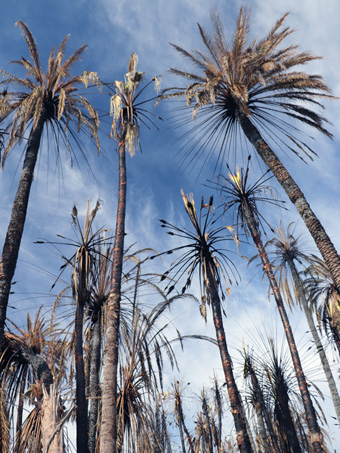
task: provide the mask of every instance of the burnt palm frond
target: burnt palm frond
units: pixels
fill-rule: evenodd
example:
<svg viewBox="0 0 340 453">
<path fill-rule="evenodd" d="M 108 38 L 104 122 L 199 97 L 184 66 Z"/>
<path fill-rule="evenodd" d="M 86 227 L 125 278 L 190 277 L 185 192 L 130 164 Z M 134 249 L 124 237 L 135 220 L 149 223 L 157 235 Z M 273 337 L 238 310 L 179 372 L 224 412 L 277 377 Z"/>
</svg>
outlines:
<svg viewBox="0 0 340 453">
<path fill-rule="evenodd" d="M 264 233 L 266 232 L 265 226 L 269 227 L 270 230 L 275 231 L 266 220 L 258 207 L 258 203 L 265 203 L 269 205 L 276 206 L 283 208 L 285 202 L 279 199 L 276 190 L 267 183 L 271 180 L 273 176 L 268 175 L 269 171 L 266 172 L 259 178 L 255 182 L 251 182 L 249 174 L 250 156 L 248 156 L 248 161 L 246 169 L 237 167 L 233 173 L 227 164 L 228 176 L 219 175 L 217 183 L 210 182 L 211 186 L 220 191 L 221 197 L 223 201 L 224 211 L 229 213 L 232 217 L 236 217 L 235 221 L 238 237 L 240 230 L 244 230 L 249 235 L 249 228 L 246 216 L 246 206 L 250 207 L 257 223 Z"/>
<path fill-rule="evenodd" d="M 114 93 L 111 97 L 110 104 L 110 114 L 113 118 L 111 132 L 111 137 L 118 139 L 120 135 L 121 127 L 124 123 L 125 131 L 124 133 L 125 145 L 131 156 L 133 156 L 136 149 L 140 148 L 139 136 L 140 122 L 148 127 L 151 125 L 157 127 L 152 118 L 161 119 L 141 106 L 155 99 L 143 99 L 143 93 L 151 83 L 154 83 L 156 91 L 159 91 L 160 81 L 160 76 L 155 77 L 150 81 L 140 90 L 139 85 L 144 81 L 144 73 L 137 70 L 138 58 L 137 54 L 133 53 L 130 58 L 129 65 L 129 71 L 126 73 L 123 81 L 115 81 L 113 89 L 109 84 L 104 84 Z"/>
<path fill-rule="evenodd" d="M 30 30 L 24 22 L 19 21 L 15 24 L 20 28 L 27 44 L 31 59 L 30 61 L 24 57 L 17 61 L 12 62 L 21 66 L 26 72 L 26 78 L 21 78 L 0 69 L 1 79 L 0 86 L 7 86 L 6 94 L 0 97 L 0 122 L 3 123 L 7 121 L 10 126 L 5 141 L 5 147 L 2 159 L 2 166 L 5 165 L 6 158 L 11 149 L 18 143 L 22 143 L 28 127 L 36 128 L 39 119 L 44 111 L 46 125 L 57 131 L 55 135 L 58 144 L 60 139 L 65 141 L 67 149 L 72 150 L 72 144 L 68 137 L 68 131 L 71 137 L 76 138 L 73 132 L 88 131 L 89 135 L 94 138 L 99 152 L 100 147 L 97 133 L 99 124 L 98 114 L 86 98 L 79 93 L 79 87 L 85 85 L 86 81 L 83 75 L 69 77 L 72 64 L 79 60 L 87 46 L 84 45 L 68 58 L 64 57 L 65 49 L 69 34 L 63 41 L 57 50 L 53 48 L 50 55 L 46 75 L 42 70 L 37 44 Z"/>
<path fill-rule="evenodd" d="M 213 148 L 218 147 L 217 163 L 222 162 L 231 144 L 238 140 L 238 111 L 247 116 L 263 135 L 274 143 L 279 143 L 281 147 L 286 147 L 298 155 L 302 153 L 311 158 L 316 154 L 305 142 L 305 133 L 295 126 L 296 122 L 317 130 L 329 137 L 333 136 L 326 128 L 327 119 L 315 110 L 315 107 L 323 108 L 322 101 L 327 98 L 335 99 L 325 81 L 318 75 L 310 75 L 295 68 L 319 58 L 308 52 L 301 52 L 296 45 L 285 46 L 284 41 L 295 31 L 284 24 L 288 14 L 283 15 L 265 38 L 249 41 L 250 20 L 246 10 L 241 7 L 234 34 L 229 44 L 219 15 L 216 11 L 212 12 L 213 34 L 209 34 L 202 26 L 198 25 L 203 45 L 203 50 L 188 51 L 172 43 L 175 50 L 182 54 L 197 72 L 171 68 L 170 72 L 186 81 L 186 87 L 172 87 L 162 91 L 160 99 L 184 99 L 192 113 L 193 127 L 189 133 L 191 140 L 182 146 L 188 150 L 182 161 L 193 161 L 204 151 L 213 154 Z M 177 123 L 184 126 L 190 119 L 183 113 L 179 113 Z"/>
<path fill-rule="evenodd" d="M 301 298 L 300 289 L 294 281 L 294 276 L 292 275 L 291 264 L 294 263 L 294 267 L 296 270 L 295 263 L 306 268 L 307 266 L 312 264 L 318 258 L 313 254 L 304 253 L 301 235 L 295 236 L 294 232 L 293 223 L 290 223 L 285 232 L 281 223 L 280 227 L 275 229 L 275 237 L 267 241 L 265 245 L 266 248 L 276 274 L 281 292 L 287 304 L 291 309 L 297 302 L 301 307 Z M 301 288 L 303 289 L 302 279 L 301 282 Z M 314 306 L 309 306 L 312 311 Z"/>
<path fill-rule="evenodd" d="M 184 195 L 182 190 L 182 196 L 189 219 L 193 228 L 190 230 L 184 227 L 180 228 L 171 224 L 164 220 L 160 220 L 162 228 L 169 229 L 168 234 L 182 239 L 187 240 L 187 244 L 179 246 L 155 256 L 150 259 L 166 254 L 172 254 L 176 252 L 183 252 L 181 257 L 172 264 L 169 270 L 162 275 L 161 280 L 163 280 L 169 276 L 170 280 L 166 287 L 168 294 L 175 289 L 176 283 L 184 276 L 186 276 L 186 281 L 181 291 L 183 295 L 191 285 L 194 274 L 198 270 L 201 298 L 201 314 L 206 320 L 206 303 L 210 304 L 210 294 L 207 281 L 207 267 L 210 267 L 215 279 L 216 289 L 221 292 L 223 301 L 225 298 L 225 291 L 229 295 L 232 282 L 232 277 L 237 283 L 238 273 L 236 267 L 227 254 L 231 252 L 222 246 L 227 241 L 234 241 L 236 237 L 232 235 L 234 231 L 232 226 L 226 227 L 222 226 L 218 227 L 214 227 L 216 220 L 213 203 L 213 197 L 210 197 L 209 202 L 205 203 L 202 196 L 199 214 L 197 212 L 193 196 Z"/>
<path fill-rule="evenodd" d="M 314 262 L 302 273 L 307 277 L 304 281 L 305 286 L 310 295 L 313 306 L 319 303 L 318 312 L 318 318 L 320 325 L 329 338 L 332 338 L 340 354 L 340 296 L 336 288 L 336 286 L 327 266 L 322 259 L 315 257 Z"/>
</svg>

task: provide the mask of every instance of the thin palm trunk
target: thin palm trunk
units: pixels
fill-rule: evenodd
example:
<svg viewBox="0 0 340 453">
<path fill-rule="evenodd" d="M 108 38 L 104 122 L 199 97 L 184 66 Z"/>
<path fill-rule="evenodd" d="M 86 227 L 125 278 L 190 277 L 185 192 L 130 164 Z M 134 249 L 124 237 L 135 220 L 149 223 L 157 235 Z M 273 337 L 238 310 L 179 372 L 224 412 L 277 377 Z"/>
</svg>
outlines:
<svg viewBox="0 0 340 453">
<path fill-rule="evenodd" d="M 272 422 L 267 409 L 264 399 L 263 393 L 254 369 L 249 359 L 247 362 L 247 368 L 249 372 L 251 379 L 253 390 L 257 400 L 255 403 L 255 409 L 257 416 L 260 421 L 264 419 L 268 430 L 273 450 L 272 451 L 276 453 L 280 453 L 277 438 L 273 428 Z M 266 452 L 269 451 L 268 448 L 266 436 L 261 435 L 263 441 L 263 445 Z"/>
<path fill-rule="evenodd" d="M 76 437 L 77 451 L 84 452 L 84 453 L 88 452 L 88 431 L 87 408 L 85 377 L 83 354 L 83 328 L 84 306 L 82 302 L 78 300 L 77 304 L 75 320 L 75 356 L 76 378 Z"/>
<path fill-rule="evenodd" d="M 311 442 L 315 452 L 323 452 L 323 438 L 318 425 L 315 412 L 307 385 L 292 330 L 284 305 L 278 285 L 262 241 L 258 226 L 252 211 L 249 205 L 245 203 L 244 208 L 244 212 L 250 233 L 257 248 L 263 264 L 264 270 L 268 277 L 269 281 L 279 312 L 283 324 L 293 363 L 305 411 L 307 424 L 311 437 Z"/>
<path fill-rule="evenodd" d="M 99 316 L 97 321 L 94 325 L 92 335 L 91 355 L 90 374 L 90 407 L 88 420 L 89 428 L 88 430 L 89 434 L 89 453 L 95 453 L 98 428 L 98 414 L 100 394 L 100 385 L 99 374 L 101 358 L 101 316 Z"/>
<path fill-rule="evenodd" d="M 300 301 L 306 316 L 307 322 L 315 344 L 327 380 L 334 406 L 338 421 L 340 424 L 340 400 L 337 388 L 329 363 L 317 331 L 315 326 L 311 312 L 308 306 L 308 304 L 302 284 L 293 260 L 288 256 L 287 260 L 293 279 L 295 286 L 297 289 Z"/>
<path fill-rule="evenodd" d="M 4 328 L 11 285 L 17 262 L 27 212 L 29 196 L 39 149 L 42 134 L 46 118 L 46 112 L 43 110 L 35 128 L 31 130 L 28 142 L 22 171 L 16 195 L 13 203 L 11 217 L 4 244 L 0 264 L 0 346 L 1 348 L 4 332 Z"/>
<path fill-rule="evenodd" d="M 20 453 L 19 446 L 20 442 L 19 442 L 22 430 L 23 417 L 24 401 L 24 397 L 25 387 L 26 383 L 27 369 L 23 372 L 22 379 L 20 385 L 19 398 L 17 412 L 16 434 L 16 439 L 14 451 L 16 453 Z"/>
<path fill-rule="evenodd" d="M 184 430 L 187 440 L 189 447 L 191 453 L 194 453 L 194 448 L 190 434 L 186 426 L 184 416 L 182 404 L 182 401 L 179 389 L 179 385 L 175 384 L 175 408 L 174 408 L 177 421 L 179 427 L 181 443 L 182 447 L 183 453 L 186 453 L 184 438 L 183 431 Z"/>
<path fill-rule="evenodd" d="M 216 334 L 217 341 L 219 349 L 228 392 L 231 411 L 234 419 L 238 446 L 240 452 L 253 452 L 247 430 L 244 412 L 240 395 L 234 378 L 231 358 L 228 351 L 226 341 L 222 318 L 221 307 L 221 303 L 212 272 L 210 268 L 210 264 L 207 265 L 207 277 L 211 299 L 211 303 Z"/>
<path fill-rule="evenodd" d="M 122 121 L 121 132 L 119 138 L 119 182 L 118 203 L 115 236 L 113 255 L 111 287 L 105 310 L 105 344 L 104 357 L 105 363 L 103 384 L 102 391 L 102 407 L 100 443 L 100 449 L 102 453 L 115 453 L 117 440 L 117 387 L 118 383 L 117 376 L 118 365 L 119 329 L 120 317 L 121 283 L 124 246 L 126 202 L 126 154 L 125 147 L 126 121 Z"/>
<path fill-rule="evenodd" d="M 276 155 L 264 140 L 257 129 L 245 114 L 237 110 L 236 115 L 238 121 L 243 131 L 250 142 L 254 147 L 267 166 L 271 171 L 279 183 L 285 191 L 288 197 L 292 202 L 305 223 L 331 273 L 338 291 L 340 292 L 340 258 L 332 242 L 318 219 L 309 205 L 303 193 Z"/>
</svg>

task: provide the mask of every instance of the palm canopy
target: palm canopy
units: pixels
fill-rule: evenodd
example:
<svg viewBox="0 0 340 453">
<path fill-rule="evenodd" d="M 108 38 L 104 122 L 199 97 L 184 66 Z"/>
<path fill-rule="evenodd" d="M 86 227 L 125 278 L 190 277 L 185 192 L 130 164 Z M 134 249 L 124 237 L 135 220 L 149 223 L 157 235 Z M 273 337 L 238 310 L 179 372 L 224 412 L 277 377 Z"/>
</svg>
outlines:
<svg viewBox="0 0 340 453">
<path fill-rule="evenodd" d="M 169 223 L 164 220 L 160 220 L 161 226 L 168 229 L 168 235 L 177 236 L 187 240 L 187 244 L 179 246 L 158 255 L 171 254 L 174 252 L 183 250 L 183 255 L 173 263 L 169 270 L 163 274 L 162 279 L 166 278 L 174 271 L 167 286 L 169 292 L 173 290 L 177 281 L 185 274 L 187 274 L 187 279 L 185 284 L 182 289 L 182 294 L 190 287 L 194 273 L 198 270 L 202 303 L 201 308 L 202 315 L 206 318 L 206 311 L 205 307 L 206 303 L 210 304 L 210 295 L 209 286 L 207 280 L 207 268 L 209 267 L 215 279 L 216 289 L 221 291 L 222 300 L 225 298 L 224 289 L 225 287 L 228 294 L 230 292 L 231 276 L 237 281 L 237 268 L 226 253 L 231 251 L 221 247 L 221 243 L 223 243 L 227 240 L 236 240 L 233 227 L 229 226 L 212 227 L 217 220 L 214 214 L 213 197 L 210 197 L 209 202 L 205 204 L 202 196 L 199 214 L 198 215 L 193 196 L 185 195 L 182 190 L 182 196 L 193 230 L 178 227 Z"/>
<path fill-rule="evenodd" d="M 227 164 L 228 173 L 227 176 L 220 175 L 217 183 L 211 183 L 212 187 L 220 190 L 224 205 L 224 210 L 235 217 L 237 235 L 239 235 L 239 230 L 243 228 L 248 235 L 249 229 L 247 214 L 248 206 L 252 210 L 254 217 L 258 225 L 265 233 L 265 224 L 271 229 L 272 228 L 261 213 L 261 211 L 258 207 L 258 202 L 264 202 L 267 204 L 277 206 L 284 208 L 284 201 L 278 199 L 275 189 L 266 183 L 273 177 L 268 175 L 269 170 L 254 182 L 251 182 L 249 172 L 250 156 L 248 156 L 248 163 L 246 169 L 237 167 L 233 173 Z"/>
<path fill-rule="evenodd" d="M 323 105 L 317 98 L 333 97 L 329 88 L 321 76 L 294 70 L 296 66 L 302 65 L 320 57 L 315 56 L 308 52 L 300 52 L 297 45 L 279 47 L 294 30 L 283 25 L 289 13 L 282 16 L 264 39 L 254 40 L 249 43 L 249 17 L 246 11 L 241 7 L 232 41 L 228 45 L 220 18 L 217 12 L 213 12 L 212 17 L 215 35 L 210 35 L 198 24 L 205 51 L 196 50 L 191 53 L 173 43 L 172 46 L 192 63 L 198 69 L 198 73 L 171 68 L 171 73 L 184 78 L 190 82 L 186 88 L 173 87 L 163 91 L 162 98 L 185 97 L 188 106 L 192 107 L 193 118 L 198 120 L 192 131 L 195 136 L 194 140 L 188 141 L 189 149 L 186 157 L 196 150 L 198 157 L 207 145 L 220 143 L 218 159 L 223 157 L 230 144 L 237 139 L 236 129 L 239 111 L 247 116 L 263 135 L 268 136 L 281 145 L 285 145 L 297 155 L 301 150 L 310 157 L 314 152 L 303 140 L 303 136 L 289 119 L 297 120 L 331 137 L 333 135 L 323 126 L 327 120 L 315 110 Z"/>
<path fill-rule="evenodd" d="M 69 57 L 65 58 L 64 54 L 69 35 L 67 35 L 57 49 L 53 48 L 49 56 L 46 74 L 44 74 L 41 64 L 36 42 L 27 25 L 21 21 L 15 22 L 21 29 L 30 53 L 30 60 L 24 57 L 20 60 L 10 62 L 20 65 L 26 72 L 26 78 L 21 78 L 0 69 L 0 73 L 3 78 L 0 82 L 0 86 L 6 87 L 0 99 L 0 123 L 8 122 L 6 129 L 7 135 L 2 162 L 3 167 L 9 151 L 18 143 L 22 143 L 27 128 L 31 123 L 34 130 L 43 112 L 45 116 L 45 124 L 51 127 L 52 133 L 58 145 L 60 137 L 69 149 L 70 145 L 68 133 L 79 144 L 76 134 L 81 129 L 94 138 L 99 152 L 100 147 L 97 133 L 99 124 L 99 119 L 96 111 L 87 99 L 78 93 L 80 85 L 87 85 L 87 75 L 70 76 L 71 67 L 79 60 L 87 45 L 83 45 Z M 14 87 L 12 92 L 9 87 Z"/>
<path fill-rule="evenodd" d="M 301 235 L 295 236 L 292 222 L 287 227 L 286 231 L 284 231 L 282 224 L 275 231 L 276 235 L 265 244 L 270 259 L 278 277 L 278 282 L 282 293 L 289 306 L 291 307 L 295 305 L 294 300 L 301 304 L 301 302 L 298 289 L 291 274 L 291 268 L 288 263 L 298 263 L 298 264 L 306 267 L 313 264 L 316 260 L 320 260 L 314 255 L 304 253 L 301 241 Z"/>
<path fill-rule="evenodd" d="M 110 115 L 113 117 L 112 122 L 111 137 L 118 138 L 120 134 L 121 125 L 126 124 L 125 140 L 125 144 L 131 156 L 133 156 L 136 148 L 140 148 L 139 135 L 140 121 L 145 125 L 151 124 L 157 128 L 155 124 L 151 119 L 153 115 L 142 106 L 152 99 L 139 99 L 146 88 L 153 82 L 157 92 L 159 91 L 161 78 L 158 76 L 153 77 L 141 90 L 139 84 L 143 82 L 144 78 L 144 73 L 137 70 L 138 58 L 137 53 L 132 53 L 130 57 L 128 71 L 125 75 L 123 81 L 115 81 L 114 85 L 113 94 L 110 101 Z M 156 116 L 157 120 L 162 118 Z"/>
</svg>

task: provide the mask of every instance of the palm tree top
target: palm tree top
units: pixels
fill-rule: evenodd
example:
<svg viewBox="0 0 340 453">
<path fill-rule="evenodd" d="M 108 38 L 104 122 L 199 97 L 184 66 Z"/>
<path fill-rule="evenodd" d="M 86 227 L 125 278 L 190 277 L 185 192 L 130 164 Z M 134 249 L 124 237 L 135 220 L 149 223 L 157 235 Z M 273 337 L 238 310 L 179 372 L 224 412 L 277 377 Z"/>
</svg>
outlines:
<svg viewBox="0 0 340 453">
<path fill-rule="evenodd" d="M 199 212 L 196 207 L 193 195 L 187 195 L 181 191 L 183 201 L 193 229 L 181 228 L 169 223 L 162 219 L 161 221 L 161 227 L 168 229 L 168 234 L 172 236 L 177 236 L 188 242 L 186 244 L 177 246 L 170 250 L 150 257 L 152 259 L 165 254 L 172 254 L 175 252 L 183 251 L 181 257 L 173 262 L 169 270 L 162 275 L 161 280 L 168 278 L 170 280 L 166 288 L 168 290 L 167 294 L 174 290 L 176 283 L 186 274 L 187 278 L 182 290 L 182 295 L 191 285 L 193 276 L 198 269 L 199 281 L 201 297 L 201 314 L 206 319 L 206 303 L 210 304 L 210 294 L 207 276 L 209 272 L 213 274 L 217 290 L 221 291 L 222 300 L 225 299 L 224 289 L 230 295 L 230 286 L 232 283 L 232 277 L 237 283 L 238 272 L 236 267 L 228 255 L 231 251 L 222 246 L 228 240 L 233 242 L 237 240 L 234 230 L 232 226 L 215 226 L 216 219 L 212 196 L 206 204 L 202 196 Z"/>
<path fill-rule="evenodd" d="M 159 91 L 161 79 L 160 76 L 153 77 L 140 91 L 138 85 L 144 81 L 144 73 L 137 70 L 138 58 L 137 53 L 132 53 L 130 57 L 128 71 L 125 75 L 123 81 L 115 81 L 114 86 L 114 93 L 111 97 L 110 104 L 110 114 L 113 118 L 112 123 L 111 137 L 119 138 L 121 125 L 125 122 L 126 126 L 125 142 L 131 157 L 135 152 L 135 148 L 140 148 L 139 137 L 139 130 L 140 122 L 144 123 L 148 122 L 155 126 L 150 117 L 152 115 L 141 106 L 150 100 L 142 101 L 138 100 L 143 91 L 148 87 L 150 83 L 154 82 L 156 91 Z"/>
<path fill-rule="evenodd" d="M 185 87 L 172 87 L 163 91 L 161 98 L 184 97 L 188 106 L 192 108 L 192 114 L 197 123 L 193 129 L 195 133 L 194 144 L 190 141 L 189 148 L 199 150 L 209 142 L 215 145 L 218 138 L 221 143 L 219 158 L 223 156 L 229 144 L 233 143 L 229 135 L 234 132 L 236 137 L 236 121 L 239 114 L 245 114 L 259 129 L 264 134 L 281 145 L 285 145 L 298 155 L 301 150 L 309 157 L 315 152 L 306 144 L 297 126 L 287 119 L 296 120 L 314 128 L 331 138 L 332 134 L 324 126 L 328 121 L 315 110 L 324 106 L 318 99 L 333 98 L 330 89 L 321 76 L 307 74 L 294 68 L 320 58 L 308 52 L 300 52 L 297 45 L 281 46 L 284 40 L 295 31 L 284 24 L 288 14 L 283 15 L 265 37 L 249 42 L 249 16 L 246 10 L 241 7 L 234 34 L 229 45 L 218 13 L 214 11 L 211 15 L 215 34 L 211 35 L 198 23 L 199 30 L 205 49 L 190 52 L 174 44 L 171 45 L 192 63 L 198 69 L 198 73 L 172 68 L 170 72 L 187 80 L 189 84 Z"/>
<path fill-rule="evenodd" d="M 69 76 L 73 64 L 79 60 L 87 45 L 83 45 L 69 57 L 65 58 L 65 49 L 70 35 L 67 35 L 57 49 L 53 48 L 49 56 L 46 74 L 43 73 L 36 42 L 27 25 L 21 21 L 17 21 L 16 25 L 21 29 L 29 51 L 30 59 L 24 57 L 10 63 L 15 63 L 23 67 L 26 72 L 25 78 L 21 78 L 0 69 L 0 73 L 3 78 L 0 82 L 0 86 L 6 87 L 0 98 L 0 123 L 7 121 L 6 132 L 8 136 L 2 161 L 2 165 L 4 166 L 7 155 L 17 142 L 21 143 L 28 125 L 32 122 L 34 130 L 43 111 L 46 116 L 46 122 L 52 127 L 53 135 L 58 139 L 60 135 L 68 148 L 70 146 L 67 130 L 78 145 L 75 133 L 81 129 L 87 130 L 89 136 L 94 137 L 98 151 L 100 150 L 98 135 L 99 118 L 95 109 L 86 98 L 78 93 L 79 85 L 87 85 L 88 78 L 84 75 Z M 13 92 L 9 87 L 13 87 Z"/>
<path fill-rule="evenodd" d="M 212 183 L 213 188 L 220 190 L 224 205 L 224 210 L 228 212 L 236 215 L 236 221 L 237 235 L 240 228 L 248 232 L 248 225 L 246 211 L 246 206 L 250 206 L 256 220 L 265 233 L 264 222 L 271 230 L 272 228 L 263 216 L 258 208 L 258 203 L 263 202 L 284 208 L 284 201 L 279 199 L 274 188 L 267 183 L 273 176 L 268 175 L 269 170 L 254 182 L 250 181 L 249 171 L 250 157 L 249 155 L 246 169 L 237 166 L 233 172 L 227 164 L 228 173 L 227 176 L 220 175 L 219 179 L 216 183 Z"/>
</svg>

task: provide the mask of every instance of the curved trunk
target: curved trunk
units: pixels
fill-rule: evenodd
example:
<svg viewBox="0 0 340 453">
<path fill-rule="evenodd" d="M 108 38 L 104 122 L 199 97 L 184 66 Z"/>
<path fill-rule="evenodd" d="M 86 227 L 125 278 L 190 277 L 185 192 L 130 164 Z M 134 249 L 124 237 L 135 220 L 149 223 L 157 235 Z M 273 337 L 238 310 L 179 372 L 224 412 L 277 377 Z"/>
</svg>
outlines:
<svg viewBox="0 0 340 453">
<path fill-rule="evenodd" d="M 306 225 L 331 273 L 338 291 L 340 292 L 340 258 L 332 242 L 318 219 L 310 207 L 301 190 L 275 154 L 261 136 L 259 132 L 246 115 L 240 111 L 235 114 L 239 123 L 246 136 L 275 177 L 286 193 L 289 198 L 294 204 L 296 208 Z"/>
<path fill-rule="evenodd" d="M 247 430 L 244 412 L 240 395 L 234 378 L 232 362 L 227 347 L 225 334 L 223 325 L 221 309 L 221 303 L 213 274 L 209 264 L 207 267 L 207 278 L 209 286 L 209 291 L 211 298 L 211 303 L 216 334 L 217 341 L 219 349 L 228 392 L 231 411 L 233 416 L 239 450 L 242 452 L 253 452 Z"/>
<path fill-rule="evenodd" d="M 316 415 L 308 389 L 292 330 L 275 277 L 261 238 L 257 223 L 255 219 L 252 211 L 249 205 L 244 205 L 244 211 L 250 233 L 257 248 L 263 264 L 264 271 L 266 272 L 279 312 L 284 328 L 291 355 L 305 411 L 307 424 L 311 437 L 311 442 L 315 452 L 323 452 L 323 438 L 317 422 Z"/>
<path fill-rule="evenodd" d="M 102 402 L 100 444 L 100 449 L 101 453 L 115 453 L 117 440 L 117 383 L 119 335 L 121 284 L 124 245 L 125 227 L 126 197 L 126 157 L 125 146 L 126 124 L 125 121 L 122 125 L 121 133 L 119 139 L 119 182 L 118 203 L 115 236 L 112 269 L 111 288 L 105 309 L 105 341 L 104 358 L 105 364 L 102 391 Z"/>
<path fill-rule="evenodd" d="M 88 434 L 87 427 L 88 429 L 87 414 L 87 405 L 85 385 L 85 378 L 83 354 L 83 316 L 84 306 L 82 302 L 78 301 L 77 302 L 75 321 L 75 356 L 76 378 L 76 439 L 77 451 L 86 453 L 88 450 Z"/>
<path fill-rule="evenodd" d="M 307 322 L 315 344 L 328 384 L 339 424 L 340 424 L 340 399 L 337 388 L 329 363 L 325 352 L 315 326 L 311 312 L 308 306 L 308 303 L 306 299 L 304 290 L 301 281 L 294 263 L 292 259 L 288 256 L 288 263 L 293 279 L 295 286 L 297 289 L 300 301 L 306 316 Z"/>
<path fill-rule="evenodd" d="M 90 375 L 90 388 L 89 392 L 90 398 L 90 407 L 88 420 L 89 446 L 89 453 L 95 453 L 98 428 L 98 417 L 99 403 L 101 394 L 99 377 L 101 360 L 101 316 L 99 316 L 97 321 L 94 325 L 92 336 L 91 354 Z"/>
<path fill-rule="evenodd" d="M 16 195 L 13 203 L 11 216 L 4 244 L 0 262 L 0 346 L 1 346 L 4 333 L 4 328 L 11 285 L 17 262 L 27 211 L 29 196 L 39 149 L 41 138 L 46 117 L 46 113 L 44 110 L 40 116 L 36 128 L 31 130 L 28 142 L 22 171 Z"/>
</svg>

